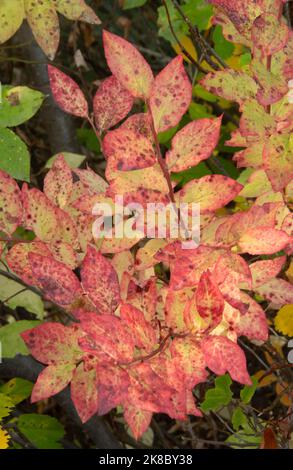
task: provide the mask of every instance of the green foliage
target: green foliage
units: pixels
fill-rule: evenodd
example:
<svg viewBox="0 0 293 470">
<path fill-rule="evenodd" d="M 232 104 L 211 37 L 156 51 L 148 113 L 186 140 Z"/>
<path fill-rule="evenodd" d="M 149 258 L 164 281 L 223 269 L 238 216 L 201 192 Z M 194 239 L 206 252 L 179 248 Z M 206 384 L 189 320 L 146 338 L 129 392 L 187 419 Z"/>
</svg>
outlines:
<svg viewBox="0 0 293 470">
<path fill-rule="evenodd" d="M 147 0 L 124 0 L 123 3 L 123 9 L 126 10 L 143 6 L 144 5 L 147 3 Z"/>
<path fill-rule="evenodd" d="M 29 353 L 27 348 L 24 342 L 20 336 L 20 333 L 40 324 L 40 321 L 35 321 L 22 320 L 6 325 L 0 328 L 0 340 L 2 348 L 2 358 L 13 358 L 16 354 L 28 355 Z"/>
<path fill-rule="evenodd" d="M 246 416 L 242 409 L 239 407 L 238 407 L 234 409 L 232 416 L 232 422 L 233 428 L 237 431 L 238 431 L 240 427 L 244 427 L 248 425 L 247 417 Z"/>
<path fill-rule="evenodd" d="M 22 124 L 34 116 L 42 105 L 45 96 L 40 92 L 29 88 L 25 86 L 19 86 L 15 87 L 11 86 L 2 86 L 2 99 L 0 107 L 0 127 L 14 127 Z"/>
<path fill-rule="evenodd" d="M 44 314 L 44 305 L 41 297 L 37 294 L 27 289 L 22 285 L 13 280 L 12 280 L 0 275 L 0 300 L 10 307 L 12 309 L 19 307 L 23 307 L 29 312 L 35 314 L 38 319 L 42 319 Z"/>
<path fill-rule="evenodd" d="M 27 380 L 20 378 L 14 378 L 6 383 L 0 386 L 0 393 L 10 398 L 14 405 L 18 404 L 29 397 L 31 393 L 33 387 L 33 383 Z"/>
<path fill-rule="evenodd" d="M 256 378 L 252 377 L 252 381 L 254 383 L 250 386 L 246 386 L 242 389 L 240 393 L 240 397 L 243 403 L 248 405 L 253 397 L 258 385 L 258 381 Z"/>
<path fill-rule="evenodd" d="M 62 446 L 59 441 L 63 438 L 64 434 L 64 427 L 59 423 L 57 419 L 46 415 L 32 414 L 24 414 L 18 418 L 17 425 L 19 430 L 33 445 L 39 449 L 62 449 Z"/>
<path fill-rule="evenodd" d="M 5 128 L 0 128 L 0 169 L 6 172 L 16 179 L 30 182 L 30 156 L 26 146 L 24 142 L 13 132 L 9 129 Z"/>
<path fill-rule="evenodd" d="M 218 24 L 214 29 L 213 31 L 212 38 L 214 42 L 215 46 L 214 48 L 218 55 L 224 59 L 231 57 L 235 48 L 234 44 L 226 40 L 224 36 L 223 37 L 222 29 Z"/>
<path fill-rule="evenodd" d="M 85 161 L 86 157 L 83 155 L 67 152 L 62 152 L 62 154 L 66 162 L 69 166 L 71 169 L 77 168 Z M 47 169 L 51 169 L 59 154 L 57 154 L 47 160 L 45 167 Z"/>
<path fill-rule="evenodd" d="M 205 412 L 212 410 L 215 411 L 222 407 L 227 405 L 231 402 L 233 395 L 230 388 L 232 384 L 232 381 L 228 373 L 224 375 L 217 377 L 215 380 L 215 387 L 207 391 L 205 395 L 205 399 L 202 404 L 201 409 Z"/>
<path fill-rule="evenodd" d="M 212 15 L 213 8 L 204 1 L 206 0 L 185 0 L 182 6 L 182 10 L 192 23 L 198 27 L 200 31 L 207 29 Z M 188 33 L 188 27 L 179 13 L 175 8 L 171 0 L 166 0 L 173 28 L 176 34 L 180 38 Z M 158 15 L 159 35 L 174 44 L 175 40 L 169 26 L 167 14 L 164 6 L 158 7 Z"/>
</svg>

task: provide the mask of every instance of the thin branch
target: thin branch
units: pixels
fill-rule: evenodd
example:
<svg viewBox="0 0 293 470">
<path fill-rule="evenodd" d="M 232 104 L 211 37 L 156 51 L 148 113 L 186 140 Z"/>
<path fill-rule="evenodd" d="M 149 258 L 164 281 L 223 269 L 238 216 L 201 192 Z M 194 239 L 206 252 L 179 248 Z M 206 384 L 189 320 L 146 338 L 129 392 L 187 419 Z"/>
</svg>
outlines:
<svg viewBox="0 0 293 470">
<path fill-rule="evenodd" d="M 195 65 L 195 67 L 203 73 L 207 74 L 209 72 L 208 71 L 204 69 L 196 59 L 194 59 L 188 51 L 180 41 L 174 29 L 172 24 L 170 15 L 166 1 L 167 0 L 162 0 L 165 8 L 169 26 L 172 34 L 174 38 L 182 52 L 184 52 L 185 56 Z"/>
<path fill-rule="evenodd" d="M 211 55 L 221 64 L 223 68 L 228 68 L 228 66 L 224 60 L 220 57 L 208 42 L 200 33 L 196 25 L 193 25 L 189 19 L 184 13 L 182 9 L 177 0 L 171 0 L 174 6 L 181 16 L 188 27 L 195 46 L 199 47 L 204 55 L 205 60 L 209 63 L 210 66 L 216 70 L 220 69 L 219 65 L 212 60 L 210 56 Z"/>
</svg>

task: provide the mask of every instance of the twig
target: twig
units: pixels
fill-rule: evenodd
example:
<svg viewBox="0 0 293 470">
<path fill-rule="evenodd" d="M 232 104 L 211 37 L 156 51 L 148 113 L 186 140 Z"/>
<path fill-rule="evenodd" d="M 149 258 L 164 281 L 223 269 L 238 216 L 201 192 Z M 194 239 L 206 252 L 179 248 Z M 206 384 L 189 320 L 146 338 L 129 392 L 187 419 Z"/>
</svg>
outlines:
<svg viewBox="0 0 293 470">
<path fill-rule="evenodd" d="M 195 65 L 197 69 L 204 73 L 208 73 L 200 64 L 196 59 L 195 60 L 180 41 L 173 27 L 171 20 L 170 15 L 166 1 L 167 0 L 162 0 L 165 8 L 169 26 L 172 34 L 179 47 L 181 50 L 191 62 Z"/>
</svg>

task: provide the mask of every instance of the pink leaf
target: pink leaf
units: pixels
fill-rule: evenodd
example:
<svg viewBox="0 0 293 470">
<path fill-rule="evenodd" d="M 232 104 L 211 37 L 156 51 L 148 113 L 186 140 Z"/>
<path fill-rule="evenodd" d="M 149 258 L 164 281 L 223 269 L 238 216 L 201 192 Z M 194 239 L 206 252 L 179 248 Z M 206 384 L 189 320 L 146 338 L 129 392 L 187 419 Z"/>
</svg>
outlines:
<svg viewBox="0 0 293 470">
<path fill-rule="evenodd" d="M 173 172 L 180 172 L 197 165 L 200 161 L 208 159 L 217 144 L 219 139 L 222 117 L 215 119 L 201 119 L 193 121 L 185 126 L 185 127 L 176 134 L 172 141 L 172 145 L 171 150 L 167 152 L 166 159 L 169 170 Z"/>
<path fill-rule="evenodd" d="M 98 310 L 102 314 L 110 314 L 114 312 L 117 307 L 120 300 L 120 291 L 118 277 L 116 272 L 109 260 L 94 248 L 89 246 L 85 257 L 82 264 L 81 273 L 82 284 L 85 291 Z"/>
<path fill-rule="evenodd" d="M 57 102 L 61 109 L 70 114 L 87 119 L 88 117 L 88 104 L 83 93 L 75 81 L 65 74 L 56 68 L 51 65 L 48 65 L 48 71 L 52 93 L 55 100 Z"/>
<path fill-rule="evenodd" d="M 133 105 L 133 97 L 120 83 L 115 76 L 110 76 L 103 81 L 96 92 L 93 103 L 95 122 L 100 134 L 119 123 L 123 119 L 125 118 L 130 111 Z"/>
<path fill-rule="evenodd" d="M 135 97 L 147 99 L 149 97 L 153 81 L 153 75 L 150 67 L 138 50 L 129 42 L 122 38 L 105 30 L 103 32 L 103 38 L 105 54 L 108 65 L 112 73 L 127 90 Z"/>
<path fill-rule="evenodd" d="M 263 260 L 257 261 L 251 264 L 250 267 L 253 283 L 253 287 L 256 288 L 271 279 L 277 276 L 282 268 L 286 261 L 286 256 L 282 256 L 269 260 Z"/>
<path fill-rule="evenodd" d="M 82 363 L 77 366 L 74 372 L 71 384 L 71 397 L 78 414 L 83 424 L 90 419 L 97 412 L 98 408 L 98 398 L 97 385 L 96 372 L 95 368 L 86 371 L 84 364 Z"/>
<path fill-rule="evenodd" d="M 239 346 L 224 336 L 210 336 L 202 341 L 202 348 L 204 353 L 207 366 L 215 373 L 219 375 L 222 375 L 228 372 L 233 380 L 237 381 L 242 384 L 251 385 L 251 380 L 247 371 L 245 354 Z"/>
<path fill-rule="evenodd" d="M 15 231 L 18 225 L 20 225 L 22 218 L 22 214 L 21 193 L 19 188 L 17 184 L 8 174 L 1 170 L 0 171 L 0 230 L 10 235 Z"/>
<path fill-rule="evenodd" d="M 253 24 L 252 31 L 252 38 L 254 47 L 261 50 L 263 56 L 269 56 L 274 54 L 279 51 L 284 47 L 288 40 L 289 34 L 289 30 L 286 24 L 279 20 L 276 14 L 272 14 L 264 13 L 256 18 Z"/>
<path fill-rule="evenodd" d="M 52 257 L 44 256 L 31 252 L 28 256 L 33 276 L 37 279 L 38 283 L 44 291 L 44 295 L 50 300 L 61 305 L 69 305 L 80 296 L 82 292 L 80 283 L 73 271 L 63 264 L 53 259 Z"/>
<path fill-rule="evenodd" d="M 205 319 L 210 318 L 210 329 L 212 329 L 219 324 L 222 318 L 222 314 L 224 309 L 224 299 L 218 287 L 214 281 L 209 271 L 207 271 L 202 274 L 197 288 L 196 295 L 196 303 L 197 309 L 202 318 Z"/>
<path fill-rule="evenodd" d="M 76 363 L 82 358 L 82 352 L 79 347 L 78 340 L 80 333 L 75 327 L 66 327 L 59 323 L 46 322 L 32 329 L 24 331 L 21 335 L 34 358 L 39 361 L 45 364 L 51 364 L 53 365 L 59 362 Z"/>
<path fill-rule="evenodd" d="M 256 289 L 257 293 L 263 297 L 270 302 L 270 307 L 277 309 L 287 304 L 293 304 L 293 285 L 283 279 L 276 278 L 272 278 L 265 283 L 260 286 Z"/>
<path fill-rule="evenodd" d="M 183 65 L 183 56 L 177 56 L 158 74 L 153 85 L 149 103 L 154 122 L 156 132 L 162 132 L 178 124 L 190 105 L 192 94 L 192 88 L 190 82 Z"/>
<path fill-rule="evenodd" d="M 238 336 L 245 336 L 251 340 L 266 341 L 268 338 L 268 322 L 265 313 L 260 305 L 245 293 L 241 292 L 241 300 L 249 305 L 248 310 L 243 314 L 240 317 L 234 328 Z"/>
<path fill-rule="evenodd" d="M 46 399 L 58 393 L 62 390 L 68 385 L 72 378 L 73 372 L 75 368 L 75 364 L 67 363 L 58 363 L 60 364 L 49 365 L 40 373 L 32 391 L 31 400 L 32 403 L 42 400 Z"/>
<path fill-rule="evenodd" d="M 260 255 L 277 253 L 279 251 L 283 249 L 292 241 L 292 237 L 287 234 L 281 230 L 279 230 L 265 226 L 260 226 L 260 227 L 249 229 L 251 230 L 246 231 L 244 235 L 240 237 L 238 244 L 242 252 L 247 253 L 254 255 Z"/>
</svg>

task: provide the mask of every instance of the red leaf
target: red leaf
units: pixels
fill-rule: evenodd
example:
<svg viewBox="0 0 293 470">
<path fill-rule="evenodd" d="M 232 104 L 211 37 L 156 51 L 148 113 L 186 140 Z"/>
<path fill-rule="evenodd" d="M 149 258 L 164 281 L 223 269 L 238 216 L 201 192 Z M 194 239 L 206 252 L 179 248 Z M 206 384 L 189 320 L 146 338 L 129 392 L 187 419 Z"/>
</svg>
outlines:
<svg viewBox="0 0 293 470">
<path fill-rule="evenodd" d="M 120 312 L 121 318 L 129 328 L 134 338 L 135 344 L 140 348 L 142 348 L 149 352 L 154 349 L 157 342 L 156 333 L 151 324 L 146 321 L 142 312 L 130 304 L 122 303 Z"/>
<path fill-rule="evenodd" d="M 74 372 L 71 384 L 71 397 L 78 414 L 83 424 L 90 419 L 97 412 L 98 408 L 98 398 L 97 385 L 96 370 L 94 369 L 86 370 L 84 364 L 79 364 Z"/>
<path fill-rule="evenodd" d="M 134 340 L 130 332 L 120 318 L 113 315 L 99 315 L 94 312 L 88 312 L 80 317 L 81 323 L 81 328 L 87 335 L 80 340 L 80 344 L 83 350 L 97 356 L 100 360 L 100 362 L 110 363 L 125 362 L 129 362 L 133 359 Z M 78 319 L 78 311 L 76 315 Z"/>
<path fill-rule="evenodd" d="M 173 172 L 180 172 L 197 165 L 201 161 L 208 158 L 218 143 L 221 125 L 222 117 L 215 119 L 198 119 L 188 124 L 176 134 L 172 141 L 172 145 L 171 150 L 167 152 L 166 160 L 169 170 Z"/>
<path fill-rule="evenodd" d="M 214 281 L 209 271 L 207 271 L 202 274 L 197 288 L 196 295 L 196 301 L 197 309 L 200 315 L 205 319 L 210 318 L 210 323 L 209 327 L 212 329 L 219 324 L 222 318 L 222 314 L 224 309 L 224 299 L 218 287 Z"/>
<path fill-rule="evenodd" d="M 285 305 L 289 304 L 293 304 L 293 285 L 283 279 L 276 278 L 272 278 L 265 283 L 260 286 L 256 288 L 257 293 L 263 297 L 270 302 L 270 307 L 273 308 L 278 309 Z"/>
<path fill-rule="evenodd" d="M 94 248 L 89 246 L 81 268 L 81 273 L 82 285 L 85 291 L 98 310 L 102 314 L 110 314 L 114 312 L 118 305 L 120 300 L 120 291 L 118 277 L 116 272 L 109 260 Z"/>
<path fill-rule="evenodd" d="M 80 333 L 75 327 L 66 327 L 59 323 L 48 322 L 31 329 L 24 331 L 21 335 L 34 358 L 42 363 L 55 365 L 59 362 L 76 363 L 82 358 L 82 352 L 79 347 L 78 340 Z"/>
<path fill-rule="evenodd" d="M 88 104 L 83 93 L 75 81 L 65 74 L 56 68 L 51 65 L 48 65 L 48 71 L 50 82 L 51 89 L 53 96 L 55 100 L 62 110 L 68 113 L 79 117 L 88 118 Z"/>
<path fill-rule="evenodd" d="M 99 399 L 98 408 L 98 414 L 101 415 L 107 414 L 109 411 L 119 405 L 123 405 L 125 403 L 129 403 L 128 396 L 128 391 L 130 384 L 130 380 L 127 371 L 120 367 L 109 366 L 105 367 L 99 365 L 97 369 L 98 387 L 98 395 Z"/>
<path fill-rule="evenodd" d="M 68 385 L 72 378 L 74 369 L 75 369 L 75 364 L 67 363 L 59 363 L 59 364 L 47 366 L 39 375 L 37 380 L 33 388 L 31 399 L 32 403 L 42 400 L 46 399 L 58 393 L 62 390 Z"/>
<path fill-rule="evenodd" d="M 192 96 L 192 88 L 190 82 L 183 65 L 183 56 L 177 56 L 157 75 L 152 89 L 149 103 L 154 122 L 156 132 L 162 132 L 177 125 L 187 110 L 190 104 Z"/>
<path fill-rule="evenodd" d="M 105 137 L 103 143 L 103 148 L 107 161 L 106 177 L 108 181 L 114 180 L 116 171 L 125 171 L 142 169 L 148 167 L 153 166 L 157 161 L 152 144 L 146 137 L 128 129 L 121 128 L 108 132 Z"/>
<path fill-rule="evenodd" d="M 210 336 L 202 341 L 202 348 L 204 353 L 207 366 L 215 373 L 219 375 L 223 375 L 228 371 L 232 379 L 237 381 L 242 384 L 252 385 L 252 383 L 246 368 L 246 360 L 245 355 L 241 348 L 235 343 L 223 336 Z"/>
<path fill-rule="evenodd" d="M 152 417 L 153 413 L 137 408 L 132 405 L 126 405 L 124 408 L 124 418 L 131 430 L 133 434 L 135 439 L 138 440 L 148 428 L 151 422 Z"/>
<path fill-rule="evenodd" d="M 53 259 L 52 257 L 44 256 L 31 252 L 28 256 L 33 276 L 37 279 L 38 283 L 44 291 L 44 295 L 50 300 L 61 305 L 69 305 L 82 294 L 80 282 L 73 271 L 63 264 Z"/>
<path fill-rule="evenodd" d="M 21 193 L 19 188 L 16 182 L 7 174 L 4 171 L 0 170 L 0 230 L 8 234 L 12 234 L 20 224 L 22 220 L 22 214 Z"/>
<path fill-rule="evenodd" d="M 123 119 L 125 118 L 130 111 L 133 105 L 133 97 L 120 83 L 115 76 L 110 76 L 103 81 L 96 92 L 93 103 L 95 122 L 100 134 L 119 123 Z"/>
<path fill-rule="evenodd" d="M 150 67 L 138 50 L 129 42 L 122 38 L 105 30 L 103 32 L 103 40 L 106 59 L 109 67 L 112 73 L 127 90 L 135 97 L 147 99 L 149 97 L 153 81 L 153 75 Z"/>
</svg>

